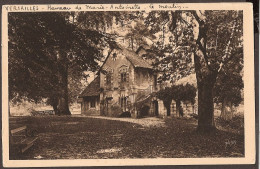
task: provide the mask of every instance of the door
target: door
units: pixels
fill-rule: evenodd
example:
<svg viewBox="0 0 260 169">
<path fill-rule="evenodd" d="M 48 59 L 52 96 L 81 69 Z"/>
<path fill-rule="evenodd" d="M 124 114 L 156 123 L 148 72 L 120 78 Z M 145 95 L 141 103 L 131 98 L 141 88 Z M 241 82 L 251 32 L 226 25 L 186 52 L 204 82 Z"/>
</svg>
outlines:
<svg viewBox="0 0 260 169">
<path fill-rule="evenodd" d="M 159 115 L 158 108 L 158 101 L 156 99 L 154 102 L 153 100 L 154 108 L 154 112 L 155 116 L 158 116 Z"/>
</svg>

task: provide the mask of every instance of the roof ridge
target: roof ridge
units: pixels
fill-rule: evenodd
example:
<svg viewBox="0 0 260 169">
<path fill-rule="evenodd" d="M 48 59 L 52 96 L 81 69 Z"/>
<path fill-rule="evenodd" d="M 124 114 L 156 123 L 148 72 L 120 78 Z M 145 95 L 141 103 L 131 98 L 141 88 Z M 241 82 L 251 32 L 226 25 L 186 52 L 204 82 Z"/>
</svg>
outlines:
<svg viewBox="0 0 260 169">
<path fill-rule="evenodd" d="M 96 76 L 98 77 L 94 78 L 80 94 L 79 97 L 93 96 L 97 96 L 99 95 L 100 81 L 100 76 Z"/>
<path fill-rule="evenodd" d="M 125 48 L 121 50 L 128 52 L 130 52 L 128 53 L 132 55 L 127 55 L 127 54 L 125 55 L 128 59 L 134 66 L 135 67 L 139 67 L 153 69 L 152 65 L 141 57 L 135 52 L 132 50 Z M 134 60 L 135 59 L 137 60 Z"/>
</svg>

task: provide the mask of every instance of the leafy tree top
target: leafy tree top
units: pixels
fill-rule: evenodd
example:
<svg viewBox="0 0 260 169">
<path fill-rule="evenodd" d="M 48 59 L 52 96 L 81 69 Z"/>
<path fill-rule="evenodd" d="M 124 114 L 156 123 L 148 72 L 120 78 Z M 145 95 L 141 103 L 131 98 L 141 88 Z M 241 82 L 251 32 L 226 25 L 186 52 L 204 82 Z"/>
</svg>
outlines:
<svg viewBox="0 0 260 169">
<path fill-rule="evenodd" d="M 53 12 L 51 13 L 9 13 L 9 33 L 9 75 L 10 99 L 15 99 L 18 101 L 22 98 L 37 101 L 41 100 L 43 98 L 57 97 L 63 89 L 59 86 L 62 86 L 60 79 L 63 75 L 67 74 L 65 69 L 69 69 L 69 74 L 75 78 L 84 76 L 84 71 L 95 71 L 99 66 L 99 62 L 103 56 L 103 50 L 105 46 L 112 45 L 113 41 L 111 37 L 101 32 L 84 28 L 73 22 L 70 18 L 70 13 L 57 13 Z"/>
<path fill-rule="evenodd" d="M 204 11 L 151 11 L 146 18 L 146 23 L 154 33 L 161 32 L 166 28 L 169 33 L 168 43 L 162 46 L 160 42 L 154 44 L 151 52 L 156 54 L 153 56 L 160 57 L 155 64 L 162 73 L 161 80 L 165 81 L 170 80 L 173 82 L 194 72 L 194 62 L 191 57 L 195 51 L 199 55 L 203 54 L 203 57 L 199 59 L 205 66 L 213 72 L 219 73 L 225 65 L 243 45 L 242 41 L 243 29 L 243 16 L 242 11 L 228 10 L 217 11 L 208 10 Z M 207 38 L 201 39 L 204 33 Z M 207 70 L 200 69 L 202 72 Z"/>
</svg>

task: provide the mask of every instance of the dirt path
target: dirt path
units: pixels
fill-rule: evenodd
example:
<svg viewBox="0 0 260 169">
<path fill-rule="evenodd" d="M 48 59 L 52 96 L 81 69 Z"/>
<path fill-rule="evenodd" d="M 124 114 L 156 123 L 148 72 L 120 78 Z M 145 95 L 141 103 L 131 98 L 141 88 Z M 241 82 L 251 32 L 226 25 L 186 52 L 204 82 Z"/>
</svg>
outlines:
<svg viewBox="0 0 260 169">
<path fill-rule="evenodd" d="M 103 119 L 112 120 L 128 122 L 138 124 L 144 127 L 165 127 L 165 121 L 164 123 L 163 119 L 158 118 L 154 117 L 150 117 L 138 119 L 130 118 L 117 118 L 113 117 L 97 116 L 83 116 L 81 117 L 94 118 Z"/>
</svg>

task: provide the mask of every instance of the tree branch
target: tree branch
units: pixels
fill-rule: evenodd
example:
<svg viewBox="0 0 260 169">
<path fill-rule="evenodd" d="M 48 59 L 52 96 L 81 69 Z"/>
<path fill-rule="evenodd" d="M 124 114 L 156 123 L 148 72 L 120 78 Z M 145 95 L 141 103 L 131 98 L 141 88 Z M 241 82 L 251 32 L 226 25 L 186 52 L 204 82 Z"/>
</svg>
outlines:
<svg viewBox="0 0 260 169">
<path fill-rule="evenodd" d="M 191 11 L 191 12 L 199 24 L 202 24 L 202 22 L 197 13 L 195 12 L 197 11 Z"/>
<path fill-rule="evenodd" d="M 209 64 L 208 57 L 206 51 L 206 36 L 205 38 L 206 34 L 207 28 L 205 25 L 205 22 L 199 18 L 199 17 L 196 11 L 191 11 L 191 12 L 199 24 L 199 33 L 197 41 L 196 39 L 196 43 L 198 46 L 199 50 L 203 51 L 202 52 L 207 66 L 210 71 L 214 71 Z M 203 46 L 200 40 L 202 39 L 203 39 L 204 43 Z M 205 34 L 203 37 L 202 33 Z M 201 29 L 203 28 L 204 30 Z M 203 31 L 205 32 L 202 32 Z M 200 39 L 199 38 L 200 36 Z"/>
<path fill-rule="evenodd" d="M 191 27 L 191 23 L 190 25 L 185 19 L 181 18 L 180 18 L 182 22 L 183 20 L 183 24 L 184 23 L 189 27 Z"/>
<path fill-rule="evenodd" d="M 231 41 L 234 35 L 235 25 L 236 27 L 236 21 L 234 21 L 234 25 L 233 25 L 231 34 L 228 42 L 227 45 L 225 52 L 225 54 L 223 58 L 221 63 L 220 64 L 219 68 L 217 72 L 220 72 L 223 67 L 225 61 L 227 64 L 227 62 L 232 59 L 232 54 L 228 59 L 228 56 L 229 52 L 228 52 L 230 47 Z"/>
<path fill-rule="evenodd" d="M 203 47 L 200 41 L 199 43 L 197 43 L 199 47 L 199 48 L 202 52 L 207 66 L 210 71 L 214 71 L 209 64 L 208 57 L 206 53 L 206 49 L 204 48 Z"/>
</svg>

